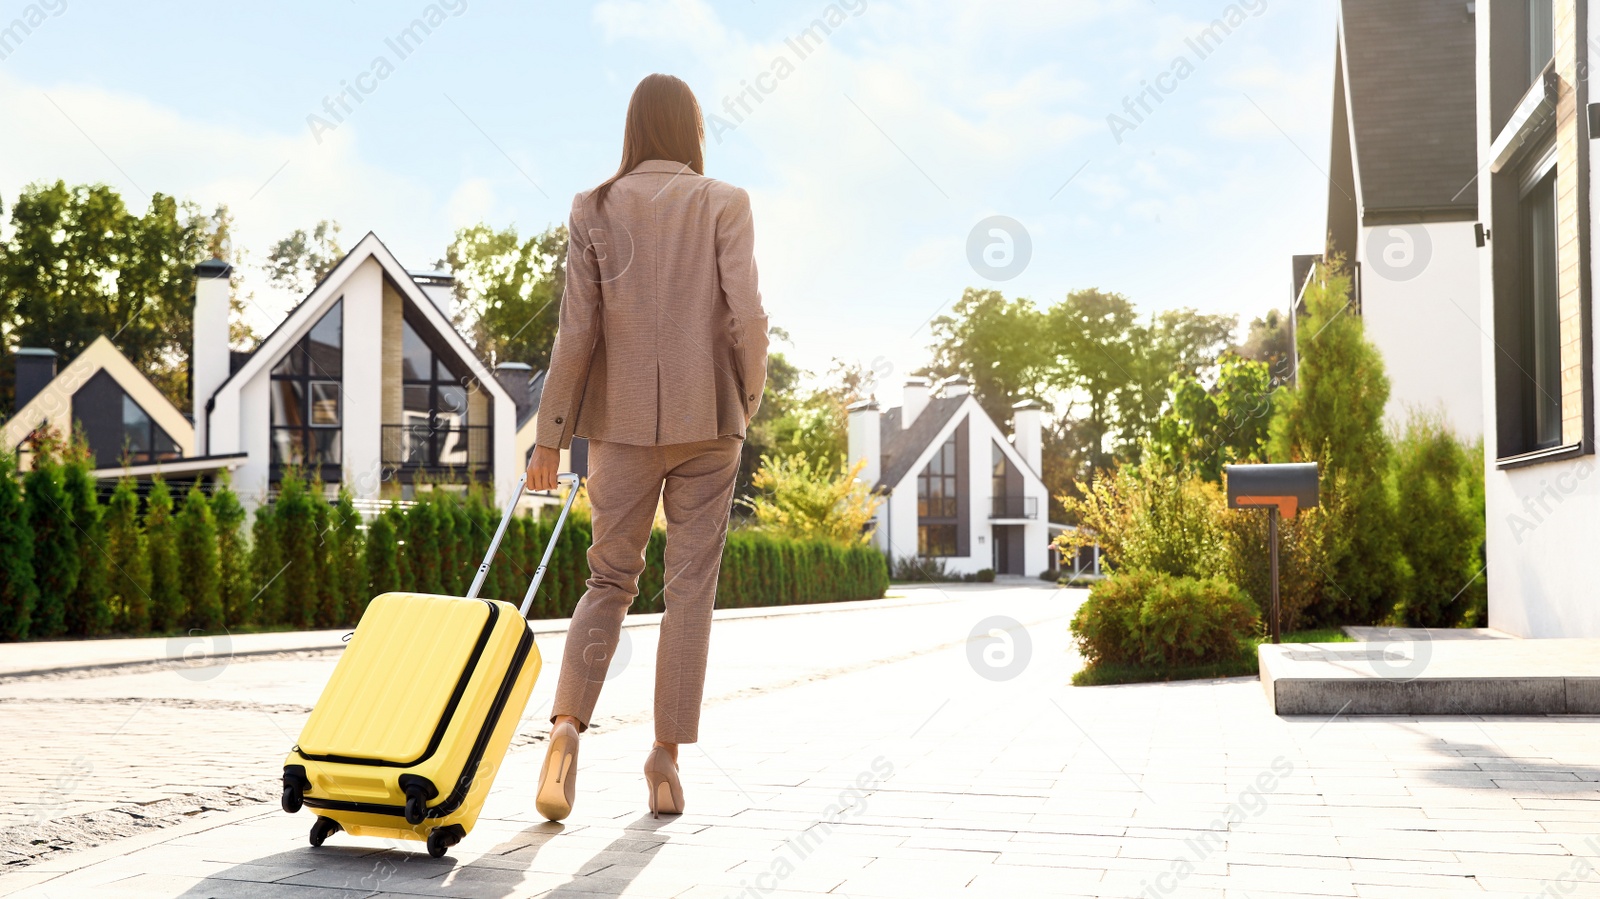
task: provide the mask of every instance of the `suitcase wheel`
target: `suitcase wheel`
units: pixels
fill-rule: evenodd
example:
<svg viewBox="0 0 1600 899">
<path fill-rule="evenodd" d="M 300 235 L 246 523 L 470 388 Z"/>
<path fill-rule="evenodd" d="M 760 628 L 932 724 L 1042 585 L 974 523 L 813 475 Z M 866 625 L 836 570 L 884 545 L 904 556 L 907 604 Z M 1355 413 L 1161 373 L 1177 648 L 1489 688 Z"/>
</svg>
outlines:
<svg viewBox="0 0 1600 899">
<path fill-rule="evenodd" d="M 284 811 L 290 813 L 296 813 L 302 808 L 303 800 L 303 794 L 301 788 L 296 785 L 285 783 L 283 787 L 281 798 L 281 805 Z"/>
<path fill-rule="evenodd" d="M 427 815 L 426 800 L 422 792 L 415 788 L 408 791 L 405 806 L 405 817 L 408 823 L 415 825 L 420 824 L 425 820 Z"/>
<path fill-rule="evenodd" d="M 328 836 L 341 830 L 340 824 L 331 818 L 319 816 L 311 827 L 309 839 L 310 843 L 313 847 L 321 847 Z"/>
<path fill-rule="evenodd" d="M 464 836 L 464 829 L 459 825 L 449 825 L 449 826 L 434 829 L 428 835 L 426 842 L 427 849 L 430 857 L 435 858 L 443 857 L 449 848 L 459 843 Z"/>
</svg>

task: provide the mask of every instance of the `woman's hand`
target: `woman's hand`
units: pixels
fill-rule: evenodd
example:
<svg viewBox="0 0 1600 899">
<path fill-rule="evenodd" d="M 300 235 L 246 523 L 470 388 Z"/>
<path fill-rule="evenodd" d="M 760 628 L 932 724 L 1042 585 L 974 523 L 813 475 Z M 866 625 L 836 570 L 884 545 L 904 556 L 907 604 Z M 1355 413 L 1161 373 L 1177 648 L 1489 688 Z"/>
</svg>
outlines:
<svg viewBox="0 0 1600 899">
<path fill-rule="evenodd" d="M 551 491 L 557 488 L 557 476 L 560 457 L 558 449 L 537 444 L 527 470 L 527 489 L 539 491 Z"/>
</svg>

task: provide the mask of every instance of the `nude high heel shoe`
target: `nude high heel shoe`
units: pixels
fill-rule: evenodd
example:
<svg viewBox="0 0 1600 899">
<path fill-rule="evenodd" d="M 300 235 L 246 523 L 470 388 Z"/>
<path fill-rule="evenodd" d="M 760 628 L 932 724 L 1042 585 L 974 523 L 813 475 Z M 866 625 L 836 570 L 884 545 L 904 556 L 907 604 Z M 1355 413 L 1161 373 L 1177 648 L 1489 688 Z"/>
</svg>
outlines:
<svg viewBox="0 0 1600 899">
<path fill-rule="evenodd" d="M 649 791 L 649 805 L 654 817 L 659 818 L 662 814 L 681 815 L 686 806 L 676 764 L 669 752 L 659 747 L 653 747 L 645 762 L 644 771 Z"/>
<path fill-rule="evenodd" d="M 550 737 L 550 743 L 540 776 L 536 805 L 537 811 L 551 821 L 560 821 L 570 815 L 575 797 L 575 783 L 577 770 L 578 730 L 569 722 L 562 721 L 553 728 Z"/>
</svg>

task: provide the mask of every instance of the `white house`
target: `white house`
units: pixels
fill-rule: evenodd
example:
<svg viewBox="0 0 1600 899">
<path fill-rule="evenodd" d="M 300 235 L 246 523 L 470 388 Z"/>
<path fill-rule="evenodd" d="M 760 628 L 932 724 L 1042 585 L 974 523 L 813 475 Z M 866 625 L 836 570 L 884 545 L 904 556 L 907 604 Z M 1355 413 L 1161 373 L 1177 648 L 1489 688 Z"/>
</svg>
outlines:
<svg viewBox="0 0 1600 899">
<path fill-rule="evenodd" d="M 1049 567 L 1048 493 L 1041 479 L 1043 405 L 1031 400 L 1015 406 L 1014 435 L 1007 436 L 976 401 L 965 378 L 944 379 L 936 391 L 926 378 L 912 378 L 906 382 L 903 405 L 882 412 L 874 399 L 850 406 L 848 430 L 849 458 L 866 461 L 861 475 L 884 499 L 874 519 L 874 542 L 894 562 L 903 558 L 937 559 L 952 573 L 971 573 L 988 568 L 999 574 L 1036 575 Z"/>
<path fill-rule="evenodd" d="M 1480 311 L 1486 334 L 1479 353 L 1485 421 L 1486 546 L 1490 626 L 1526 637 L 1600 637 L 1600 485 L 1595 457 L 1595 322 L 1593 298 L 1597 261 L 1593 217 L 1596 200 L 1592 149 L 1600 118 L 1590 86 L 1600 58 L 1600 25 L 1586 0 L 1481 0 L 1476 4 L 1477 151 L 1482 173 L 1476 183 L 1486 242 L 1478 254 L 1482 289 Z"/>
<path fill-rule="evenodd" d="M 488 483 L 503 502 L 525 463 L 516 450 L 520 407 L 531 399 L 525 385 L 518 397 L 476 355 L 448 318 L 453 284 L 449 274 L 408 272 L 376 236 L 369 232 L 249 355 L 231 353 L 228 346 L 229 266 L 215 259 L 198 267 L 192 365 L 194 440 L 199 455 L 245 455 L 234 476 L 235 488 L 247 502 L 268 495 L 291 465 L 319 474 L 330 490 L 343 484 L 360 500 L 408 498 L 419 483 Z M 514 389 L 526 366 L 501 373 Z"/>
<path fill-rule="evenodd" d="M 1402 423 L 1412 409 L 1442 414 L 1460 436 L 1471 441 L 1484 432 L 1480 369 L 1479 272 L 1474 224 L 1478 217 L 1477 156 L 1475 152 L 1474 23 L 1471 3 L 1340 0 L 1337 30 L 1325 240 L 1352 265 L 1353 297 L 1348 314 L 1361 315 L 1367 336 L 1382 352 L 1391 387 L 1387 418 Z M 1292 321 L 1298 326 L 1303 292 L 1313 256 L 1296 257 Z M 1428 352 L 1417 352 L 1418 336 L 1426 335 Z"/>
</svg>

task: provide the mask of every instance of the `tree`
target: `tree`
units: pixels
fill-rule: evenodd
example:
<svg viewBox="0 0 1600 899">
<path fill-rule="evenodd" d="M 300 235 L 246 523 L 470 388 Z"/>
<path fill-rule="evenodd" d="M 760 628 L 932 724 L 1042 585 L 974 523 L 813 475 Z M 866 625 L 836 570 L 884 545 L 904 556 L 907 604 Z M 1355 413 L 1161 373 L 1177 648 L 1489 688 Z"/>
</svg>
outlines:
<svg viewBox="0 0 1600 899">
<path fill-rule="evenodd" d="M 118 193 L 104 185 L 68 186 L 62 181 L 25 187 L 11 211 L 10 236 L 0 243 L 0 346 L 32 346 L 53 349 L 64 359 L 74 358 L 101 334 L 112 338 L 120 350 L 178 406 L 189 401 L 187 366 L 192 329 L 193 267 L 205 256 L 208 221 L 193 204 L 180 204 L 162 193 L 153 195 L 143 216 L 129 212 Z M 8 388 L 3 404 L 10 409 L 12 401 Z"/>
<path fill-rule="evenodd" d="M 399 577 L 395 515 L 392 511 L 387 510 L 375 517 L 369 527 L 364 558 L 367 576 L 367 590 L 361 606 L 363 610 L 372 598 L 398 589 Z"/>
<path fill-rule="evenodd" d="M 934 337 L 932 370 L 939 376 L 962 374 L 971 381 L 973 394 L 992 419 L 1003 427 L 1010 426 L 1012 407 L 1018 400 L 1038 397 L 1056 360 L 1044 313 L 1025 297 L 1007 301 L 999 291 L 967 288 L 948 314 L 937 317 L 929 324 Z"/>
<path fill-rule="evenodd" d="M 188 604 L 183 627 L 215 631 L 223 626 L 224 620 L 221 596 L 216 522 L 209 501 L 197 482 L 189 489 L 177 520 L 179 570 Z"/>
<path fill-rule="evenodd" d="M 881 500 L 858 478 L 866 460 L 858 461 L 847 470 L 841 471 L 830 465 L 811 463 L 803 453 L 778 458 L 764 457 L 753 483 L 762 492 L 744 502 L 752 511 L 758 528 L 801 539 L 822 539 L 845 545 L 862 544 L 868 539 L 866 528 Z"/>
<path fill-rule="evenodd" d="M 1137 319 L 1133 304 L 1120 294 L 1088 289 L 1074 292 L 1048 310 L 1046 318 L 1053 339 L 1056 364 L 1049 370 L 1048 381 L 1050 387 L 1078 393 L 1084 397 L 1089 411 L 1084 421 L 1090 471 L 1095 473 L 1109 467 L 1112 460 L 1105 447 L 1106 436 L 1117 420 L 1112 398 L 1133 378 L 1134 352 L 1131 335 Z"/>
<path fill-rule="evenodd" d="M 318 581 L 318 534 L 316 520 L 316 504 L 322 500 L 310 494 L 305 480 L 298 472 L 290 472 L 281 480 L 279 495 L 275 504 L 276 534 L 284 566 L 281 577 L 283 585 L 283 622 L 297 629 L 311 629 L 315 624 L 319 606 Z"/>
<path fill-rule="evenodd" d="M 174 631 L 183 627 L 188 609 L 182 586 L 178 542 L 178 526 L 174 516 L 174 503 L 165 481 L 158 475 L 152 478 L 152 486 L 146 502 L 144 525 L 150 569 L 151 626 L 158 632 Z"/>
<path fill-rule="evenodd" d="M 275 243 L 269 252 L 265 269 L 270 284 L 300 295 L 307 294 L 330 272 L 344 255 L 339 243 L 340 225 L 336 222 L 322 219 L 308 232 L 300 228 Z"/>
<path fill-rule="evenodd" d="M 111 565 L 107 583 L 108 603 L 113 613 L 114 627 L 121 633 L 131 635 L 142 634 L 150 630 L 150 610 L 151 573 L 145 533 L 139 521 L 139 499 L 133 479 L 125 477 L 119 480 L 107 506 L 105 521 L 107 551 Z"/>
<path fill-rule="evenodd" d="M 1390 387 L 1379 351 L 1366 339 L 1360 317 L 1348 314 L 1351 278 L 1338 259 L 1318 266 L 1304 294 L 1308 312 L 1296 334 L 1299 363 L 1296 388 L 1278 394 L 1278 411 L 1271 422 L 1269 455 L 1276 461 L 1321 463 L 1325 514 L 1329 588 L 1320 607 L 1308 611 L 1315 625 L 1371 624 L 1393 608 L 1395 586 L 1404 582 L 1402 557 L 1393 536 L 1393 504 L 1385 480 L 1392 450 L 1382 421 Z"/>
<path fill-rule="evenodd" d="M 9 640 L 21 640 L 29 637 L 37 595 L 33 565 L 35 542 L 22 492 L 16 480 L 11 477 L 0 477 L 0 637 Z M 0 452 L 0 467 L 7 471 L 14 470 L 15 460 Z"/>
<path fill-rule="evenodd" d="M 65 634 L 67 625 L 66 607 L 76 588 L 81 567 L 80 542 L 73 521 L 72 500 L 63 489 L 63 476 L 55 448 L 47 439 L 36 444 L 33 468 L 25 475 L 23 485 L 27 504 L 28 522 L 34 537 L 33 567 L 38 598 L 29 632 L 30 636 L 49 638 Z"/>
<path fill-rule="evenodd" d="M 242 529 L 246 511 L 231 487 L 229 476 L 225 472 L 217 479 L 210 501 L 217 534 L 218 592 L 224 626 L 235 626 L 250 623 L 250 560 Z"/>
<path fill-rule="evenodd" d="M 333 529 L 337 537 L 339 573 L 338 577 L 342 595 L 341 607 L 342 621 L 347 623 L 356 622 L 370 597 L 366 594 L 368 578 L 365 566 L 360 514 L 355 508 L 352 495 L 347 489 L 341 488 L 332 513 Z"/>
<path fill-rule="evenodd" d="M 276 504 L 262 503 L 254 511 L 251 533 L 250 566 L 255 593 L 249 601 L 250 608 L 240 614 L 241 620 L 250 620 L 264 624 L 279 624 L 285 620 L 282 574 L 285 567 Z"/>
<path fill-rule="evenodd" d="M 473 339 L 480 357 L 500 362 L 524 362 L 539 370 L 548 366 L 564 287 L 568 238 L 566 226 L 560 224 L 523 240 L 513 225 L 498 231 L 483 223 L 459 230 L 438 265 L 457 276 L 457 325 Z"/>
<path fill-rule="evenodd" d="M 1148 323 L 1134 325 L 1129 331 L 1130 361 L 1127 380 L 1114 391 L 1118 457 L 1138 463 L 1144 446 L 1152 436 L 1167 396 L 1171 377 L 1188 378 L 1213 365 L 1229 342 L 1237 321 L 1234 317 L 1201 314 L 1191 309 L 1166 310 L 1151 317 Z"/>
<path fill-rule="evenodd" d="M 1269 309 L 1264 317 L 1254 319 L 1250 322 L 1246 339 L 1236 350 L 1238 354 L 1250 360 L 1267 364 L 1274 384 L 1288 383 L 1293 373 L 1293 336 L 1288 318 L 1276 309 Z"/>
<path fill-rule="evenodd" d="M 328 503 L 321 499 L 323 493 L 320 482 L 313 482 L 313 522 L 317 538 L 313 541 L 314 577 L 313 583 L 314 595 L 311 623 L 318 628 L 330 628 L 342 623 L 344 617 L 343 606 L 343 587 L 339 577 L 342 573 L 340 535 L 333 525 L 332 511 Z"/>
<path fill-rule="evenodd" d="M 71 509 L 72 523 L 79 546 L 80 571 L 74 588 L 67 601 L 65 610 L 67 633 L 82 636 L 99 636 L 108 632 L 114 623 L 106 597 L 109 559 L 101 508 L 86 444 L 78 442 L 68 450 L 62 465 L 63 489 Z"/>
<path fill-rule="evenodd" d="M 1195 474 L 1210 482 L 1220 483 L 1223 466 L 1236 463 L 1264 461 L 1272 408 L 1273 389 L 1268 365 L 1226 353 L 1219 362 L 1215 385 L 1208 390 L 1197 376 L 1173 376 L 1171 397 L 1150 444 L 1150 452 L 1174 469 Z"/>
<path fill-rule="evenodd" d="M 782 440 L 791 433 L 796 404 L 796 398 L 803 372 L 780 352 L 771 352 L 768 358 L 767 378 L 763 390 L 763 399 L 755 417 L 749 424 L 741 453 L 740 468 L 736 478 L 736 496 L 747 497 L 752 493 L 752 481 L 764 455 L 783 455 Z M 771 329 L 775 338 L 787 340 L 787 335 L 779 329 Z"/>
</svg>

